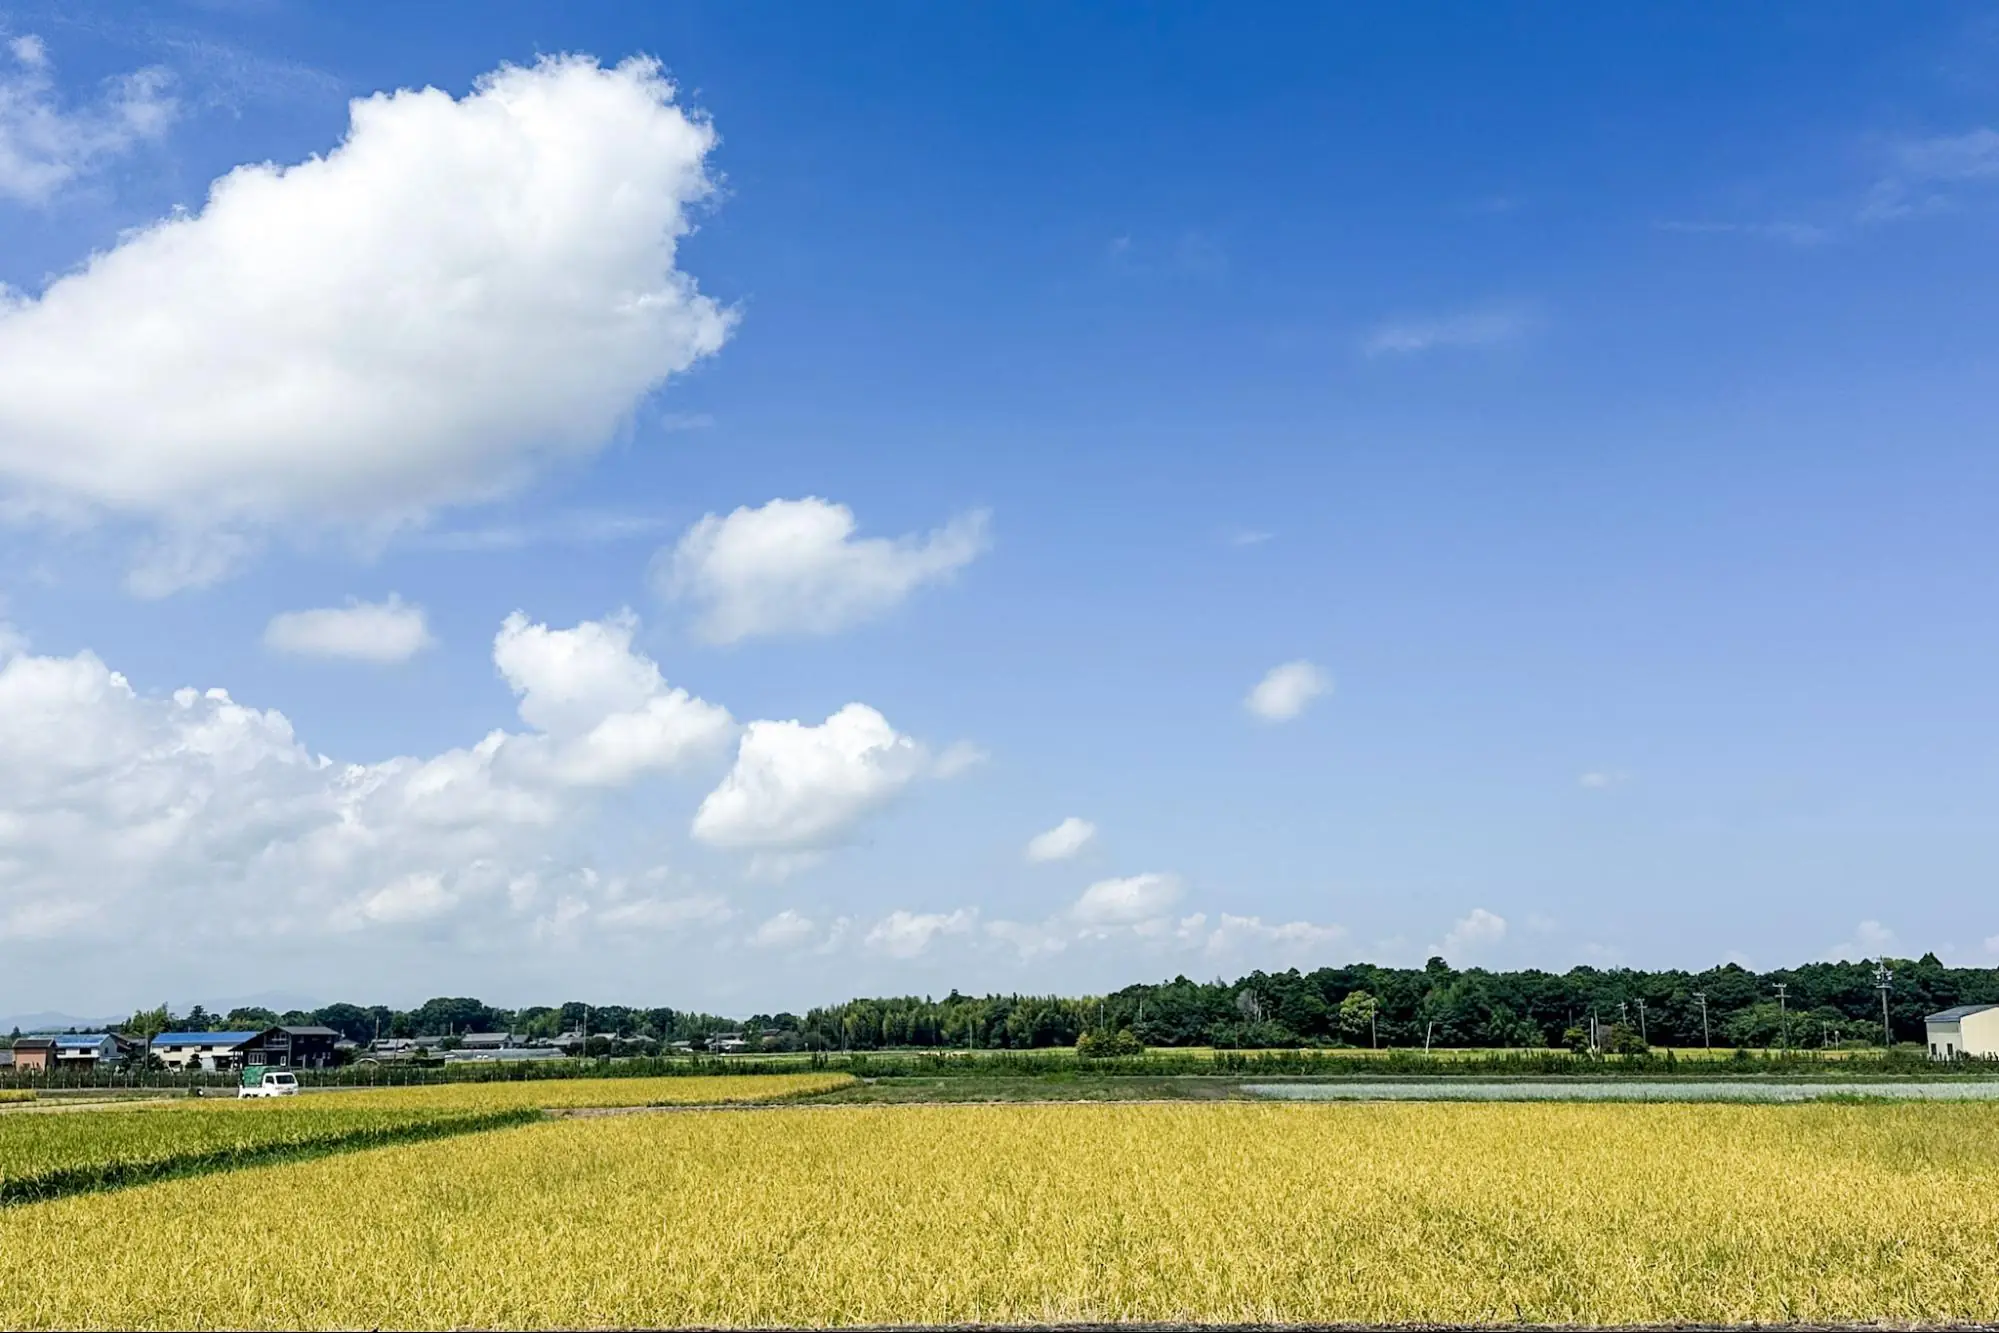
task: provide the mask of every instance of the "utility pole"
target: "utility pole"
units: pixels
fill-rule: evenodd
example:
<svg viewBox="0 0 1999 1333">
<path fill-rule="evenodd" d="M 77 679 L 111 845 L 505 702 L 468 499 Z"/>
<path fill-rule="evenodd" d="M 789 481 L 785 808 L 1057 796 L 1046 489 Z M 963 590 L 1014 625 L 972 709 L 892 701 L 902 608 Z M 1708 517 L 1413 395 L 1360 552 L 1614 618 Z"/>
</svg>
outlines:
<svg viewBox="0 0 1999 1333">
<path fill-rule="evenodd" d="M 1646 1001 L 1641 998 L 1635 1001 L 1639 1016 L 1641 1033 L 1641 1042 L 1649 1046 L 1649 1039 L 1646 1021 Z"/>
<path fill-rule="evenodd" d="M 1893 971 L 1888 969 L 1884 961 L 1877 963 L 1876 974 L 1876 986 L 1881 995 L 1883 1021 L 1884 1053 L 1893 1047 L 1892 1028 L 1890 1017 L 1889 1000 L 1893 977 Z"/>
<path fill-rule="evenodd" d="M 1787 983 L 1777 983 L 1775 987 L 1780 1001 L 1780 1030 L 1783 1050 L 1788 1055 L 1788 1028 Z"/>
<path fill-rule="evenodd" d="M 1711 1050 L 1711 1040 L 1709 1031 L 1707 997 L 1704 991 L 1694 993 L 1693 998 L 1699 1003 L 1702 1017 L 1704 1049 Z"/>
</svg>

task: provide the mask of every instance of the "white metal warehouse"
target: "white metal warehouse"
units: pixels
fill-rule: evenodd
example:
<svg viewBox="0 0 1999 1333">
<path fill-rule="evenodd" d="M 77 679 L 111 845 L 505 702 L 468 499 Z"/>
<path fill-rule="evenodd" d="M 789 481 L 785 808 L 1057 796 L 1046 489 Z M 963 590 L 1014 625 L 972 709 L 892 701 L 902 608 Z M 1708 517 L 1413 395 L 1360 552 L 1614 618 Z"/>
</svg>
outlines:
<svg viewBox="0 0 1999 1333">
<path fill-rule="evenodd" d="M 1951 1060 L 1963 1057 L 1999 1057 L 1999 1004 L 1957 1006 L 1928 1016 L 1925 1020 L 1931 1058 L 1941 1060 Z"/>
</svg>

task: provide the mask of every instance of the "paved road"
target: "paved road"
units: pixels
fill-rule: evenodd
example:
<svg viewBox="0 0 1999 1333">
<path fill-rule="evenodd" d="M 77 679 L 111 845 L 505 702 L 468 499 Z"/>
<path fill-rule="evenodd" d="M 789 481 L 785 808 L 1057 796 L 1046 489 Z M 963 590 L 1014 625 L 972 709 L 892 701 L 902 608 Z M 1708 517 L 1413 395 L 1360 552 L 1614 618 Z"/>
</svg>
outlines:
<svg viewBox="0 0 1999 1333">
<path fill-rule="evenodd" d="M 1585 1080 L 1569 1079 L 1509 1082 L 1490 1082 L 1439 1078 L 1420 1081 L 1357 1081 L 1333 1083 L 1244 1084 L 1243 1092 L 1259 1097 L 1294 1100 L 1491 1101 L 1803 1102 L 1837 1096 L 1946 1101 L 1999 1100 L 1999 1081 L 1873 1082 L 1800 1082 Z"/>
</svg>

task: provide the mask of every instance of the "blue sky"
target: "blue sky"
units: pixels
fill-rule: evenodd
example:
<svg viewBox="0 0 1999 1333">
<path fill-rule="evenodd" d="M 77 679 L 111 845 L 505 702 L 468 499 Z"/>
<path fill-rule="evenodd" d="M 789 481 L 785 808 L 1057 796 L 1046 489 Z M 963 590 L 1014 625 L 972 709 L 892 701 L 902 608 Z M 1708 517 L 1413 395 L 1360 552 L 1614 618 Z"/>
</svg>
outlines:
<svg viewBox="0 0 1999 1333">
<path fill-rule="evenodd" d="M 272 2 L 0 11 L 0 282 L 0 614 L 11 628 L 0 810 L 0 1012 L 263 993 L 408 1000 L 439 991 L 766 1008 L 880 990 L 1067 989 L 1331 961 L 1679 965 L 1935 951 L 1956 963 L 1999 961 L 1995 787 L 1992 238 L 1999 183 L 1999 27 L 1967 7 L 1559 8 L 1168 8 L 312 7 Z M 1095 832 L 1063 858 L 1029 859 L 1028 839 L 1075 818 Z M 1274 718 L 1247 706 L 1260 680 L 1297 666 Z M 349 101 L 425 87 L 362 128 Z M 254 189 L 211 205 L 210 184 L 247 163 Z"/>
</svg>

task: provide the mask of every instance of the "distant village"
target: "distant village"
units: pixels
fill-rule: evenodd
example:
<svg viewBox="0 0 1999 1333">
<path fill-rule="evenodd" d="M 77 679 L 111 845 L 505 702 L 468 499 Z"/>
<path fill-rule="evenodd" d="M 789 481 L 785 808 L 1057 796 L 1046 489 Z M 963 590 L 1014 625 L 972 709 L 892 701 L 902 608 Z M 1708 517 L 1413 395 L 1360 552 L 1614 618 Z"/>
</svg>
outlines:
<svg viewBox="0 0 1999 1333">
<path fill-rule="evenodd" d="M 279 1024 L 255 1031 L 167 1031 L 145 1038 L 114 1031 L 20 1035 L 0 1047 L 0 1073 L 88 1072 L 127 1069 L 225 1073 L 256 1066 L 313 1070 L 365 1063 L 455 1063 L 477 1061 L 531 1061 L 578 1056 L 589 1052 L 616 1055 L 652 1054 L 661 1044 L 576 1031 L 547 1036 L 482 1031 L 430 1036 L 381 1038 L 360 1044 L 327 1026 Z M 737 1053 L 749 1049 L 753 1040 L 740 1032 L 725 1032 L 702 1038 L 664 1043 L 667 1051 Z"/>
</svg>

